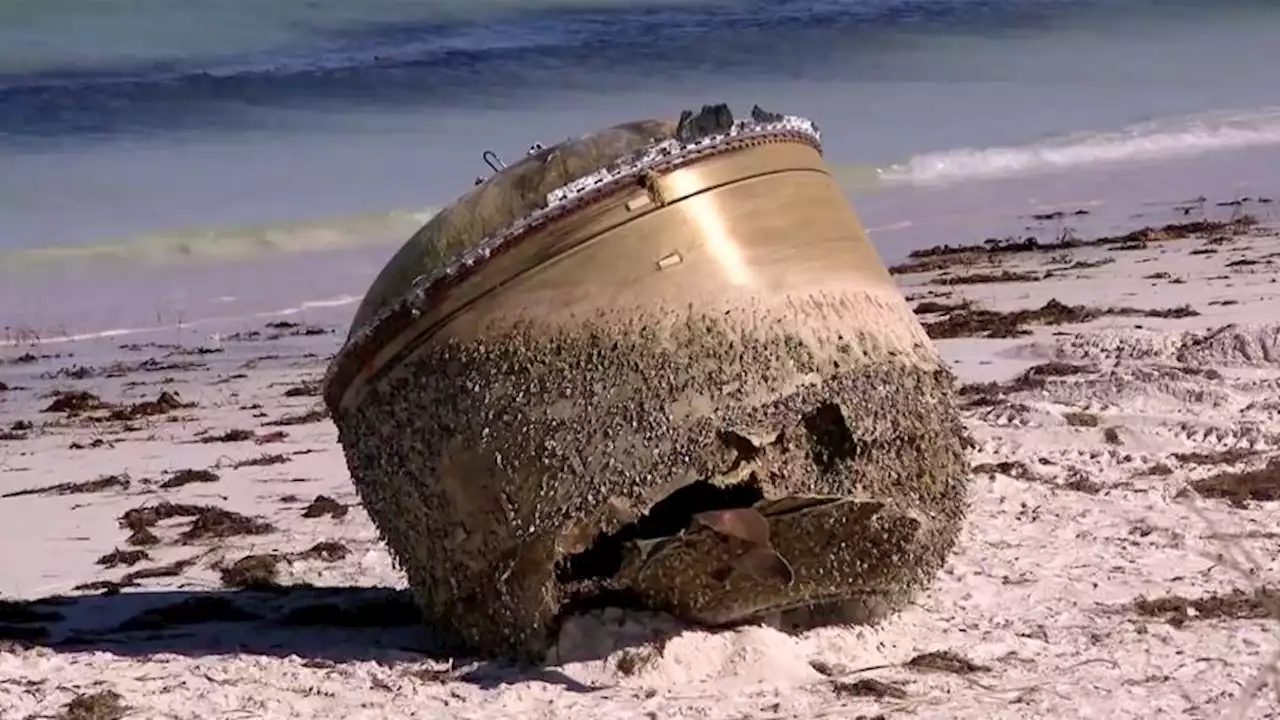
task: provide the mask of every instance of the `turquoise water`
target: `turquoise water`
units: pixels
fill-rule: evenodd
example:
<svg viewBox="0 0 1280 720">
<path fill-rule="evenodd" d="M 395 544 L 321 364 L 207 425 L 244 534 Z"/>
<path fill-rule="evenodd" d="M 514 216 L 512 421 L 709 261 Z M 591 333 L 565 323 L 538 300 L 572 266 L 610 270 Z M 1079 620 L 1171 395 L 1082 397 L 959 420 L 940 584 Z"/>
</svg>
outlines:
<svg viewBox="0 0 1280 720">
<path fill-rule="evenodd" d="M 506 155 L 636 117 L 668 115 L 715 100 L 806 115 L 820 123 L 829 160 L 854 198 L 888 256 L 958 228 L 921 216 L 957 197 L 969 198 L 964 229 L 998 228 L 1012 209 L 1044 204 L 1048 187 L 1061 200 L 1101 201 L 1099 187 L 1146 197 L 1194 183 L 1183 175 L 1212 161 L 1214 187 L 1267 190 L 1280 172 L 1272 154 L 1280 145 L 1280 91 L 1272 76 L 1280 53 L 1280 6 L 1269 2 L 1130 0 L 776 0 L 701 2 L 382 0 L 253 0 L 12 0 L 0 4 L 0 286 L 0 314 L 28 316 L 46 307 L 37 290 L 110 268 L 214 264 L 231 268 L 306 251 L 365 251 L 372 267 L 437 208 L 469 187 L 486 148 Z M 1145 173 L 1139 185 L 1107 185 L 1108 176 L 1154 163 L 1183 169 Z M 363 269 L 325 298 L 362 291 Z"/>
</svg>

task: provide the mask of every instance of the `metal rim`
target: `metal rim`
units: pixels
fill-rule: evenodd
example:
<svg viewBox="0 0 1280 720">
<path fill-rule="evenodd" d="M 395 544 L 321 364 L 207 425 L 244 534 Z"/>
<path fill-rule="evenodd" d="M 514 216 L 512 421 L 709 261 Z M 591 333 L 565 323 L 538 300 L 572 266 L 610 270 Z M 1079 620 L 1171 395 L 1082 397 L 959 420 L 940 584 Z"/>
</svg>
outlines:
<svg viewBox="0 0 1280 720">
<path fill-rule="evenodd" d="M 733 133 L 711 136 L 669 152 L 659 153 L 652 148 L 619 170 L 604 170 L 582 179 L 550 194 L 549 201 L 559 193 L 564 198 L 483 240 L 452 263 L 429 276 L 419 276 L 408 291 L 388 305 L 354 333 L 331 361 L 324 382 L 324 399 L 332 416 L 339 417 L 346 397 L 377 370 L 370 366 L 383 347 L 410 329 L 426 309 L 432 306 L 442 294 L 466 280 L 491 259 L 513 248 L 548 224 L 621 192 L 633 189 L 655 175 L 661 176 L 714 156 L 772 143 L 801 142 L 822 153 L 819 131 L 809 120 L 796 117 L 787 117 L 778 122 L 737 124 Z M 585 186 L 575 192 L 574 184 Z"/>
</svg>

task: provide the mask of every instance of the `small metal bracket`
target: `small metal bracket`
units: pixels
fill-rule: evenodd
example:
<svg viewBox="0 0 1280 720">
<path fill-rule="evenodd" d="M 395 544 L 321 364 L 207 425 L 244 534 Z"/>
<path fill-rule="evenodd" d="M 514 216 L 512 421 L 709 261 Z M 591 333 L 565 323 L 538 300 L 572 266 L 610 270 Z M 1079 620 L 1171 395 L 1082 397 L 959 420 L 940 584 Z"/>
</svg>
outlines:
<svg viewBox="0 0 1280 720">
<path fill-rule="evenodd" d="M 507 167 L 505 164 L 493 150 L 487 150 L 482 154 L 482 158 L 489 167 L 495 172 L 500 172 Z"/>
</svg>

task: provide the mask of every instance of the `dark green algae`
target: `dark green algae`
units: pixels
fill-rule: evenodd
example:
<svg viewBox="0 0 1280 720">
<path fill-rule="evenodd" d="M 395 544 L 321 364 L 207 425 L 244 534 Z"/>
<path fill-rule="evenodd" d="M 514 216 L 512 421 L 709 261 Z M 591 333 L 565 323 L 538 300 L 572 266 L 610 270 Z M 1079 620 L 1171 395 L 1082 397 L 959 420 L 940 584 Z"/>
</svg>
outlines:
<svg viewBox="0 0 1280 720">
<path fill-rule="evenodd" d="M 435 337 L 409 350 L 370 381 L 354 406 L 336 417 L 356 488 L 407 577 L 430 625 L 458 650 L 537 660 L 549 649 L 560 614 L 599 602 L 654 608 L 707 624 L 729 624 L 783 611 L 795 626 L 876 619 L 901 607 L 929 583 L 954 545 L 965 511 L 967 467 L 951 377 L 928 345 L 896 354 L 862 338 L 818 345 L 793 333 L 743 329 L 721 317 L 692 315 L 682 322 L 641 317 L 625 324 L 557 326 L 522 321 L 468 343 Z M 741 551 L 733 539 L 689 526 L 693 512 L 753 504 L 769 518 L 774 547 L 795 572 L 792 582 L 733 570 Z"/>
</svg>

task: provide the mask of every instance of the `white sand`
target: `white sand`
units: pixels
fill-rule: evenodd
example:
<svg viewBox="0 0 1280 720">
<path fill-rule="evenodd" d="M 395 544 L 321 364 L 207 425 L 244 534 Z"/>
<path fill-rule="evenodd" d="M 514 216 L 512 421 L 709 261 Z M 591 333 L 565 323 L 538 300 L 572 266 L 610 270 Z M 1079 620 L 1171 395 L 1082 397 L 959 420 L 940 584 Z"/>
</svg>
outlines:
<svg viewBox="0 0 1280 720">
<path fill-rule="evenodd" d="M 288 627 L 272 620 L 290 608 L 318 602 L 365 603 L 405 584 L 356 499 L 329 421 L 290 426 L 284 442 L 187 444 L 197 433 L 241 427 L 265 433 L 263 422 L 316 407 L 317 397 L 282 397 L 286 388 L 317 376 L 337 337 L 223 344 L 224 353 L 197 357 L 208 369 L 135 374 L 117 380 L 49 381 L 36 377 L 59 361 L 0 366 L 0 381 L 23 388 L 0 394 L 0 429 L 20 419 L 36 422 L 29 439 L 0 441 L 0 493 L 126 471 L 134 481 L 128 490 L 0 499 L 0 597 L 28 599 L 67 593 L 78 584 L 119 577 L 132 568 L 102 569 L 94 560 L 125 543 L 117 518 L 127 509 L 161 500 L 210 504 L 265 518 L 279 528 L 274 533 L 184 544 L 174 540 L 188 519 L 162 522 L 156 532 L 166 541 L 132 570 L 197 557 L 179 576 L 147 580 L 117 596 L 87 596 L 35 608 L 60 613 L 46 638 L 0 646 L 0 719 L 55 716 L 76 695 L 113 689 L 135 718 L 370 718 L 511 717 L 600 718 L 1055 717 L 1137 718 L 1221 716 L 1279 648 L 1273 619 L 1142 618 L 1125 606 L 1138 598 L 1174 594 L 1195 598 L 1276 582 L 1280 529 L 1274 502 L 1178 498 L 1189 481 L 1230 469 L 1175 454 L 1236 448 L 1255 452 L 1229 468 L 1261 468 L 1280 442 L 1280 297 L 1276 260 L 1227 268 L 1232 261 L 1280 252 L 1280 237 L 1239 237 L 1212 254 L 1190 255 L 1204 240 L 1175 241 L 1136 251 L 1082 250 L 1007 256 L 1003 269 L 1037 271 L 1111 257 L 1115 262 L 1037 281 L 938 287 L 929 274 L 899 276 L 908 296 L 950 292 L 996 310 L 1038 307 L 1051 298 L 1073 304 L 1151 308 L 1190 304 L 1201 316 L 1176 320 L 1118 317 L 1039 329 L 1029 337 L 938 341 L 962 382 L 1006 380 L 1047 359 L 1097 365 L 1096 371 L 1065 377 L 964 412 L 976 443 L 974 463 L 1024 463 L 975 473 L 968 527 L 950 563 L 918 605 L 875 628 L 829 628 L 794 637 L 764 626 L 716 632 L 686 630 L 663 642 L 641 643 L 662 621 L 614 611 L 571 622 L 563 634 L 562 664 L 534 670 L 424 655 L 431 638 L 384 612 L 386 628 Z M 237 602 L 263 618 L 119 633 L 114 627 L 146 609 L 223 593 L 216 566 L 252 553 L 293 553 L 332 539 L 352 551 L 343 560 L 287 560 L 280 580 L 341 588 L 329 594 L 237 595 Z M 120 434 L 120 423 L 59 424 L 63 416 L 39 412 L 50 386 L 90 389 L 110 401 L 151 399 L 164 387 L 199 406 L 136 423 L 139 429 Z M 987 667 L 970 675 L 900 666 L 921 653 L 946 650 Z M 183 467 L 219 471 L 218 482 L 159 490 L 154 482 Z M 301 518 L 302 508 L 320 493 L 352 506 L 345 518 Z M 277 465 L 231 469 L 233 462 L 270 453 L 300 453 Z M 1265 691 L 1252 704 L 1250 717 L 1280 717 L 1276 696 Z M 1098 426 L 1068 426 L 1070 410 L 1096 415 Z M 135 361 L 165 353 L 146 349 L 115 354 Z M 102 437 L 114 447 L 68 450 Z M 1235 564 L 1222 554 L 1242 551 L 1252 558 Z M 242 369 L 246 359 L 283 354 Z M 1186 280 L 1142 279 L 1158 272 Z"/>
</svg>

